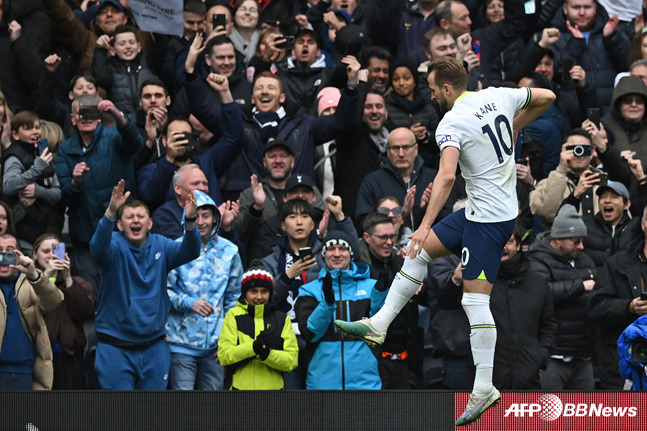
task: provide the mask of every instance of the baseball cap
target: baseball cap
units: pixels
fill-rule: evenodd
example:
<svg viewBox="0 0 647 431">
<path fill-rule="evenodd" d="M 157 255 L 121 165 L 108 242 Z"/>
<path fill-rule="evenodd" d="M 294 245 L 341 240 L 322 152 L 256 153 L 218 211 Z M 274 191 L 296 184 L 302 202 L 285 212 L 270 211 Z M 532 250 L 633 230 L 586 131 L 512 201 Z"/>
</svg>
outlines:
<svg viewBox="0 0 647 431">
<path fill-rule="evenodd" d="M 294 156 L 294 152 L 291 147 L 291 145 L 286 141 L 282 140 L 278 140 L 270 139 L 266 144 L 264 150 L 264 154 L 271 149 L 278 146 L 281 146 L 287 150 L 290 154 Z"/>
<path fill-rule="evenodd" d="M 312 179 L 306 175 L 302 174 L 295 174 L 290 177 L 287 181 L 285 187 L 284 192 L 287 193 L 299 186 L 303 186 L 309 188 L 313 191 L 315 190 L 315 185 Z"/>
<path fill-rule="evenodd" d="M 98 9 L 96 10 L 100 10 L 106 5 L 111 4 L 117 8 L 122 12 L 125 12 L 123 5 L 116 0 L 102 0 L 99 4 Z"/>
<path fill-rule="evenodd" d="M 596 196 L 601 196 L 606 190 L 611 190 L 618 195 L 624 197 L 627 201 L 630 200 L 629 193 L 625 185 L 620 182 L 616 181 L 608 181 L 607 185 L 598 187 L 596 191 Z"/>
</svg>

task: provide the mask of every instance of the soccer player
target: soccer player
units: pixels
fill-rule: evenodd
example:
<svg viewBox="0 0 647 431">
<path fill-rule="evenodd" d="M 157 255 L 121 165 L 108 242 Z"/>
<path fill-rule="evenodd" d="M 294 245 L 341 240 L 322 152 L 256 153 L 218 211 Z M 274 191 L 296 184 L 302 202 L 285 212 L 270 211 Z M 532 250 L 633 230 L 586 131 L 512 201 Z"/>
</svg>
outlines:
<svg viewBox="0 0 647 431">
<path fill-rule="evenodd" d="M 432 96 L 446 114 L 439 124 L 436 133 L 436 140 L 441 152 L 439 171 L 435 179 L 426 213 L 420 226 L 410 237 L 408 256 L 401 270 L 395 278 L 383 306 L 373 317 L 356 322 L 334 321 L 341 331 L 376 345 L 381 344 L 392 321 L 421 285 L 428 264 L 431 259 L 455 253 L 461 257 L 464 282 L 462 304 L 471 325 L 470 343 L 476 368 L 474 387 L 465 412 L 457 419 L 456 426 L 465 425 L 474 421 L 486 410 L 500 400 L 500 392 L 491 384 L 496 332 L 494 321 L 489 308 L 489 295 L 498 271 L 503 247 L 513 232 L 518 209 L 515 187 L 516 183 L 515 164 L 513 151 L 516 133 L 544 112 L 556 98 L 550 90 L 530 88 L 515 89 L 501 88 L 490 88 L 474 93 L 466 91 L 467 76 L 462 63 L 451 57 L 442 57 L 430 63 L 428 81 Z M 457 163 L 465 180 L 468 199 L 466 208 L 453 213 L 431 228 L 432 224 L 450 193 L 455 179 Z"/>
</svg>

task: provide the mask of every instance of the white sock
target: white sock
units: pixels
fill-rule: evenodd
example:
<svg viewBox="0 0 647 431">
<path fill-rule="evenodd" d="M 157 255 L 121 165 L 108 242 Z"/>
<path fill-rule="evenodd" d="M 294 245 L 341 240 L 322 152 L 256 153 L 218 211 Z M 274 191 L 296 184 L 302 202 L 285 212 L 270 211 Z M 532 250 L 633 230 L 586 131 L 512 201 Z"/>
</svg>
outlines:
<svg viewBox="0 0 647 431">
<path fill-rule="evenodd" d="M 371 317 L 371 325 L 378 331 L 386 331 L 391 323 L 411 298 L 418 290 L 427 271 L 427 264 L 432 260 L 424 249 L 413 259 L 407 256 L 401 269 L 395 276 L 386 298 L 383 306 L 375 315 Z"/>
<path fill-rule="evenodd" d="M 492 381 L 494 354 L 497 334 L 494 320 L 489 307 L 490 296 L 485 294 L 471 293 L 464 293 L 462 299 L 461 303 L 469 321 L 471 330 L 470 337 L 471 350 L 476 368 L 475 379 L 472 393 L 476 396 L 482 397 L 488 395 L 492 389 Z"/>
</svg>

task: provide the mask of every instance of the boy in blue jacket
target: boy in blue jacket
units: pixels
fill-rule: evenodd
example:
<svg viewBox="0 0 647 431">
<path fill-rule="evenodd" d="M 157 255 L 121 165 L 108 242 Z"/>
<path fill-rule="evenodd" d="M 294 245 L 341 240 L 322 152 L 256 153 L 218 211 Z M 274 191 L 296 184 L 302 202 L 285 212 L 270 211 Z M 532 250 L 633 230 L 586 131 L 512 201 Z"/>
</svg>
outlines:
<svg viewBox="0 0 647 431">
<path fill-rule="evenodd" d="M 118 390 L 166 390 L 170 363 L 170 352 L 165 340 L 165 325 L 170 311 L 170 302 L 166 289 L 166 279 L 169 271 L 198 257 L 200 252 L 200 236 L 196 226 L 196 204 L 194 194 L 189 198 L 185 207 L 186 233 L 181 243 L 148 232 L 153 224 L 147 207 L 141 202 L 135 200 L 125 203 L 131 192 L 124 193 L 125 182 L 122 178 L 113 190 L 109 205 L 90 243 L 90 252 L 101 267 L 101 281 L 98 293 L 96 324 L 98 342 L 95 365 L 101 389 Z M 116 217 L 119 232 L 112 232 Z"/>
</svg>

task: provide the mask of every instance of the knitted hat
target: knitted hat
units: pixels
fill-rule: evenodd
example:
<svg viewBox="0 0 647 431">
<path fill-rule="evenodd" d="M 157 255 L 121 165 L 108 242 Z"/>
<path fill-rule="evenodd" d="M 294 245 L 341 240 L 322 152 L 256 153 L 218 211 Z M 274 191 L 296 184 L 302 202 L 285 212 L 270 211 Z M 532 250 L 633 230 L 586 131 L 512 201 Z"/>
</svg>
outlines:
<svg viewBox="0 0 647 431">
<path fill-rule="evenodd" d="M 583 237 L 587 237 L 587 229 L 581 217 L 577 212 L 574 206 L 566 204 L 560 208 L 554 220 L 550 234 L 550 238 L 557 239 Z"/>
<path fill-rule="evenodd" d="M 340 89 L 333 87 L 325 87 L 319 92 L 317 96 L 318 102 L 318 108 L 317 110 L 319 117 L 323 111 L 331 107 L 337 107 L 338 104 L 341 97 Z"/>
<path fill-rule="evenodd" d="M 350 251 L 351 259 L 353 258 L 353 250 L 351 245 L 354 241 L 344 232 L 337 230 L 333 230 L 326 235 L 323 241 L 322 252 L 322 256 L 325 256 L 326 251 L 331 247 L 335 245 L 343 245 Z"/>
<path fill-rule="evenodd" d="M 243 275 L 241 285 L 241 293 L 242 297 L 245 297 L 247 291 L 256 287 L 263 287 L 269 290 L 270 294 L 273 292 L 273 278 L 270 272 L 263 266 L 251 266 Z"/>
</svg>

